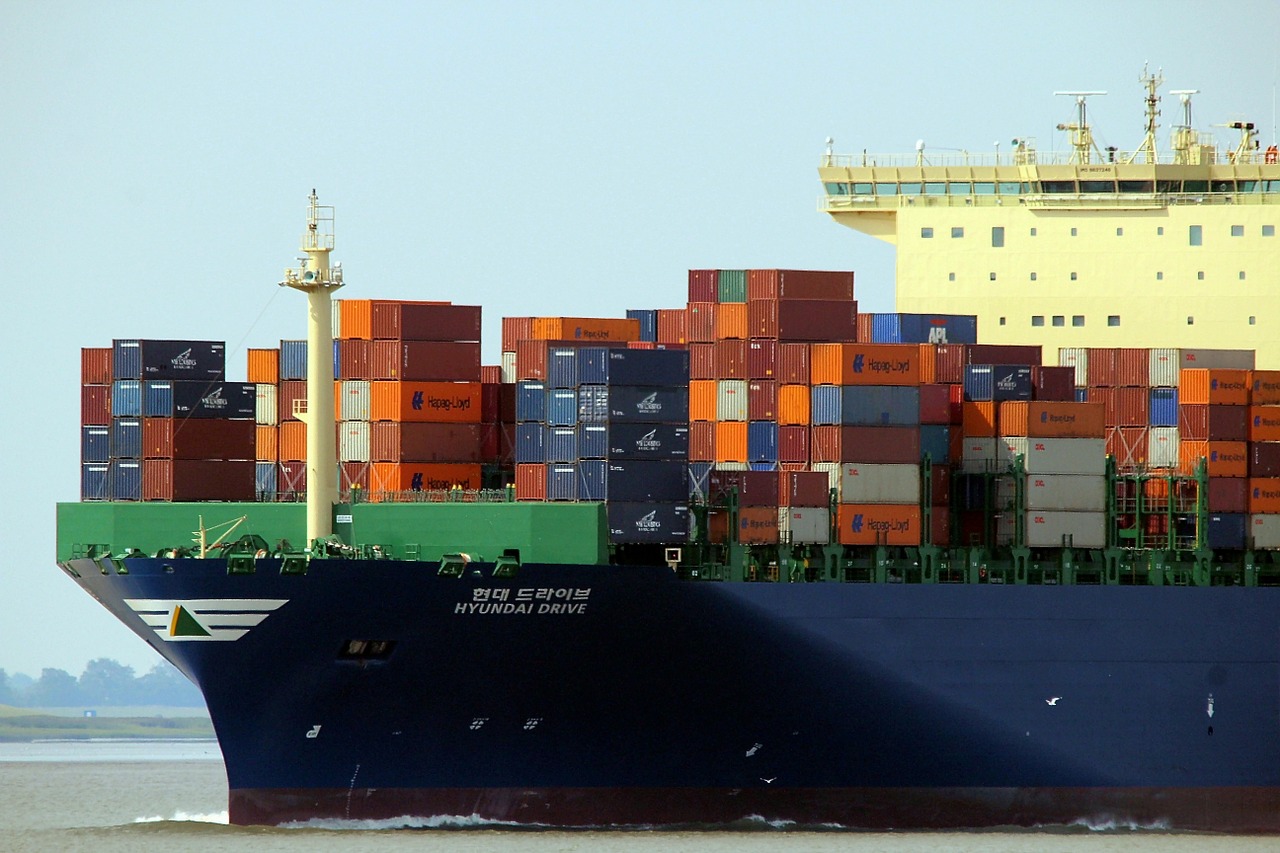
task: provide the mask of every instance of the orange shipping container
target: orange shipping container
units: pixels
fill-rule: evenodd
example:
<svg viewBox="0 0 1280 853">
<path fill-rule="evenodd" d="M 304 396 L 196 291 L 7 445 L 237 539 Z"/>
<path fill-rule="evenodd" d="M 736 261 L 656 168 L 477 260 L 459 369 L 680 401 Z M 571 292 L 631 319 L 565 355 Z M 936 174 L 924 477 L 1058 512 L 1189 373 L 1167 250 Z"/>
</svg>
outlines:
<svg viewBox="0 0 1280 853">
<path fill-rule="evenodd" d="M 777 404 L 778 408 L 778 424 L 783 425 L 806 425 L 810 423 L 811 388 L 807 385 L 786 384 L 779 387 Z"/>
<path fill-rule="evenodd" d="M 842 504 L 839 509 L 839 543 L 847 545 L 920 545 L 921 516 L 919 507 L 915 505 L 875 504 Z"/>
<path fill-rule="evenodd" d="M 677 309 L 657 309 L 657 342 L 683 344 L 687 343 L 687 324 L 686 309 L 681 308 Z"/>
<path fill-rule="evenodd" d="M 459 463 L 407 463 L 371 463 L 370 468 L 370 497 L 377 501 L 379 492 L 430 491 L 445 491 L 458 487 L 468 491 L 482 488 L 481 466 L 477 464 Z"/>
<path fill-rule="evenodd" d="M 920 350 L 917 344 L 826 343 L 813 345 L 811 352 L 811 374 L 813 384 L 914 386 L 920 385 Z"/>
<path fill-rule="evenodd" d="M 550 317 L 533 318 L 531 331 L 533 339 L 611 342 L 626 342 L 640 339 L 640 325 L 638 319 Z"/>
<path fill-rule="evenodd" d="M 1280 405 L 1280 370 L 1255 370 L 1250 373 L 1250 402 L 1254 405 Z"/>
<path fill-rule="evenodd" d="M 1211 404 L 1248 405 L 1250 388 L 1249 377 L 1250 371 L 1229 369 L 1183 369 L 1180 374 L 1179 387 L 1179 404 Z"/>
<path fill-rule="evenodd" d="M 747 339 L 747 303 L 719 303 L 714 311 L 715 321 L 715 334 L 717 339 Z"/>
<path fill-rule="evenodd" d="M 718 382 L 714 380 L 692 380 L 689 384 L 690 406 L 690 421 L 712 421 L 716 420 Z"/>
<path fill-rule="evenodd" d="M 275 384 L 279 383 L 279 357 L 280 353 L 278 348 L 262 349 L 252 349 L 247 349 L 247 381 L 252 383 Z"/>
<path fill-rule="evenodd" d="M 1249 430 L 1248 437 L 1250 442 L 1280 442 L 1280 405 L 1275 406 L 1252 406 L 1249 410 Z"/>
<path fill-rule="evenodd" d="M 278 435 L 278 446 L 279 460 L 283 462 L 302 462 L 307 460 L 307 439 L 306 424 L 296 420 L 291 420 L 280 423 Z"/>
<path fill-rule="evenodd" d="M 372 300 L 366 299 L 353 300 L 345 299 L 339 301 L 340 323 L 340 336 L 345 339 L 357 339 L 372 340 Z"/>
<path fill-rule="evenodd" d="M 996 437 L 995 403 L 991 401 L 980 402 L 963 402 L 962 407 L 962 435 L 969 437 Z"/>
<path fill-rule="evenodd" d="M 727 462 L 746 463 L 748 454 L 748 444 L 747 440 L 748 428 L 747 422 L 718 421 L 715 425 L 714 447 L 716 463 Z"/>
<path fill-rule="evenodd" d="M 1193 474 L 1200 458 L 1206 458 L 1208 474 L 1212 477 L 1230 477 L 1243 478 L 1248 476 L 1248 459 L 1247 444 L 1243 442 L 1215 441 L 1196 441 L 1182 440 L 1179 445 L 1180 470 L 1185 474 Z"/>
<path fill-rule="evenodd" d="M 1249 512 L 1257 514 L 1280 514 L 1280 478 L 1251 478 L 1248 485 L 1249 505 Z"/>
<path fill-rule="evenodd" d="M 478 423 L 481 419 L 481 382 L 431 382 L 375 381 L 371 383 L 370 402 L 370 419 L 376 421 L 467 423 Z"/>
<path fill-rule="evenodd" d="M 1000 436 L 1015 436 L 1061 438 L 1104 438 L 1106 434 L 1104 420 L 1104 406 L 1099 403 L 1077 402 L 1021 401 L 1007 401 L 999 403 L 998 427 Z"/>
<path fill-rule="evenodd" d="M 257 425 L 255 435 L 256 457 L 257 461 L 266 461 L 275 462 L 279 460 L 278 436 L 278 428 L 275 426 Z"/>
</svg>

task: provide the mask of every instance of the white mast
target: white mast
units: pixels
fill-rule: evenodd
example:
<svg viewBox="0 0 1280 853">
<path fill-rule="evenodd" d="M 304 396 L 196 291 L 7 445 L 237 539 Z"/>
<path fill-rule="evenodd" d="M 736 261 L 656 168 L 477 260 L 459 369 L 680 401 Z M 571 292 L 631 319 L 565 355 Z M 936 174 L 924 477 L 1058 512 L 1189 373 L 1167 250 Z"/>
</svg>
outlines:
<svg viewBox="0 0 1280 853">
<path fill-rule="evenodd" d="M 334 207 L 320 206 L 314 188 L 309 198 L 308 223 L 301 242 L 304 267 L 285 270 L 285 279 L 278 284 L 306 292 L 308 299 L 307 375 L 307 398 L 294 403 L 294 414 L 307 425 L 307 543 L 331 535 L 333 506 L 337 501 L 337 463 L 334 421 L 334 385 L 331 293 L 343 285 L 341 263 L 330 269 L 329 256 L 334 247 Z"/>
</svg>

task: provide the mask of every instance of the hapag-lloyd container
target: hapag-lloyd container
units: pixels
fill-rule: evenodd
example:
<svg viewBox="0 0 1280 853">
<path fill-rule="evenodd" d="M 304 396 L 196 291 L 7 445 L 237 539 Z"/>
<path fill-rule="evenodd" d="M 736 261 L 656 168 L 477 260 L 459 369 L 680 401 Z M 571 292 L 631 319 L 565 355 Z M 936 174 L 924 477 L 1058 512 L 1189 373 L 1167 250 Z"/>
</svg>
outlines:
<svg viewBox="0 0 1280 853">
<path fill-rule="evenodd" d="M 1280 405 L 1280 370 L 1253 370 L 1250 375 L 1250 404 L 1255 405 Z"/>
<path fill-rule="evenodd" d="M 999 404 L 998 429 L 1002 436 L 1074 438 L 1101 438 L 1105 437 L 1104 408 L 1102 404 L 1093 403 L 1023 401 L 1006 401 Z"/>
<path fill-rule="evenodd" d="M 1179 452 L 1180 462 L 1179 468 L 1185 473 L 1190 474 L 1194 472 L 1201 458 L 1207 462 L 1207 472 L 1210 477 L 1246 477 L 1250 475 L 1250 446 L 1246 442 L 1226 441 L 1189 441 L 1185 437 L 1180 440 Z M 1259 447 L 1264 445 L 1253 445 Z"/>
<path fill-rule="evenodd" d="M 607 496 L 609 500 L 624 501 L 683 502 L 687 497 L 687 474 L 684 461 L 633 460 L 607 460 Z"/>
<path fill-rule="evenodd" d="M 1025 513 L 1026 546 L 1036 548 L 1053 548 L 1069 546 L 1080 549 L 1096 549 L 1106 547 L 1106 514 L 1100 512 L 1031 510 Z M 998 517 L 996 535 L 997 544 L 1006 545 L 1014 541 L 1014 513 L 1005 513 Z"/>
<path fill-rule="evenodd" d="M 811 376 L 814 384 L 828 384 L 845 386 L 860 385 L 915 386 L 920 385 L 920 346 L 908 344 L 820 343 L 812 346 L 810 357 Z"/>
<path fill-rule="evenodd" d="M 1033 474 L 1077 474 L 1100 475 L 1105 474 L 1106 443 L 1104 439 L 1084 438 L 1046 438 L 1002 437 L 997 444 L 998 459 L 1001 465 L 1012 465 L 1018 455 L 1023 457 L 1026 472 Z"/>
<path fill-rule="evenodd" d="M 1273 442 L 1280 441 L 1280 406 L 1251 406 L 1248 410 L 1248 440 L 1252 442 Z"/>
<path fill-rule="evenodd" d="M 684 541 L 689 535 L 689 514 L 687 505 L 683 503 L 635 503 L 611 501 L 606 508 L 610 541 L 618 544 L 635 543 L 670 543 Z"/>
<path fill-rule="evenodd" d="M 1024 476 L 1024 490 L 1025 510 L 1105 512 L 1107 499 L 1106 490 L 1106 480 L 1105 476 L 1061 474 L 1032 474 Z M 996 481 L 997 506 L 1015 508 L 1015 484 L 1012 478 L 1001 478 Z"/>
<path fill-rule="evenodd" d="M 377 300 L 372 303 L 371 332 L 374 339 L 429 341 L 479 341 L 481 332 L 481 307 L 449 304 Z"/>
<path fill-rule="evenodd" d="M 212 341 L 118 339 L 112 342 L 112 375 L 114 379 L 147 379 L 220 380 L 225 373 L 225 343 Z"/>
<path fill-rule="evenodd" d="M 256 424 L 248 420 L 230 420 L 155 418 L 147 417 L 141 421 L 141 456 L 145 458 L 167 458 L 185 460 L 255 460 Z"/>
<path fill-rule="evenodd" d="M 857 341 L 857 303 L 853 301 L 828 301 L 802 300 L 780 301 L 768 300 L 749 302 L 747 308 L 748 335 L 753 338 L 770 338 L 785 342 Z"/>
<path fill-rule="evenodd" d="M 1179 390 L 1181 403 L 1186 404 L 1219 404 L 1244 406 L 1249 404 L 1250 379 L 1248 371 L 1240 369 L 1184 369 L 1180 375 Z"/>
<path fill-rule="evenodd" d="M 828 508 L 789 506 L 781 506 L 778 511 L 780 537 L 782 541 L 794 544 L 827 544 L 830 540 L 830 514 Z"/>
<path fill-rule="evenodd" d="M 919 545 L 921 540 L 921 516 L 919 506 L 910 504 L 841 504 L 838 511 L 838 540 L 843 545 Z"/>
<path fill-rule="evenodd" d="M 477 382 L 418 382 L 376 381 L 371 383 L 370 402 L 371 419 L 408 422 L 433 422 L 470 423 L 479 422 L 481 411 L 481 384 Z"/>
<path fill-rule="evenodd" d="M 371 499 L 378 499 L 377 492 L 386 491 L 394 492 L 417 491 L 447 491 L 451 489 L 475 490 L 481 488 L 483 484 L 481 466 L 476 464 L 456 463 L 405 462 L 401 463 L 372 463 L 369 467 L 369 487 Z"/>
<path fill-rule="evenodd" d="M 370 457 L 373 462 L 446 462 L 477 463 L 482 461 L 483 432 L 480 423 L 436 423 L 428 422 L 406 423 L 387 421 L 372 423 L 370 430 Z M 541 424 L 518 424 L 517 429 L 517 449 L 522 438 L 527 442 L 531 432 L 536 438 L 537 457 L 522 461 L 542 461 Z M 520 431 L 528 425 L 537 429 Z"/>
<path fill-rule="evenodd" d="M 917 465 L 901 464 L 848 463 L 841 466 L 840 503 L 871 504 L 919 504 L 921 491 L 920 470 Z"/>
<path fill-rule="evenodd" d="M 1249 518 L 1247 535 L 1253 549 L 1280 549 L 1280 514 L 1253 514 Z"/>
<path fill-rule="evenodd" d="M 540 317 L 535 317 L 532 322 L 531 331 L 531 338 L 552 341 L 578 341 L 584 343 L 622 343 L 639 340 L 639 321 L 632 319 L 616 318 Z"/>
</svg>

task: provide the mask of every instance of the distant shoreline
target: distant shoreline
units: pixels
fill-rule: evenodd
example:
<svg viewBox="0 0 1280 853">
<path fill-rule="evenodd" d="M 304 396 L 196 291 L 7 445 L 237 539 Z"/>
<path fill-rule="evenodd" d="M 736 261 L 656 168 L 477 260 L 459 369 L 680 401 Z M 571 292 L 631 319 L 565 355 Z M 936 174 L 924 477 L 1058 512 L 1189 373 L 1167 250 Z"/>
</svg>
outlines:
<svg viewBox="0 0 1280 853">
<path fill-rule="evenodd" d="M 41 713 L 23 714 L 19 712 L 0 716 L 0 742 L 76 741 L 101 740 L 215 740 L 215 734 L 210 720 L 206 717 L 167 717 L 159 716 L 137 717 L 68 717 Z"/>
</svg>

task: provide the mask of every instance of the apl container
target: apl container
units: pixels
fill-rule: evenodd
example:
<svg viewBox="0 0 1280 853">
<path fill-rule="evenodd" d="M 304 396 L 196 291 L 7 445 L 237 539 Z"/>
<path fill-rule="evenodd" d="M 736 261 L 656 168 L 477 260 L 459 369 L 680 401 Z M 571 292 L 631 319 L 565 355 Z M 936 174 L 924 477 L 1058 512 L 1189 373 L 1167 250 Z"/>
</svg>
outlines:
<svg viewBox="0 0 1280 853">
<path fill-rule="evenodd" d="M 82 465 L 81 496 L 82 501 L 110 500 L 112 496 L 110 489 L 110 474 L 111 466 L 106 463 L 86 463 Z"/>
<path fill-rule="evenodd" d="M 129 339 L 113 341 L 113 359 L 112 374 L 115 379 L 153 379 L 220 380 L 225 372 L 225 346 L 224 342 L 176 340 L 147 340 Z"/>
<path fill-rule="evenodd" d="M 688 540 L 690 522 L 688 508 L 684 502 L 640 503 L 610 501 L 606 509 L 608 521 L 610 541 L 619 544 L 665 544 L 679 545 Z"/>
<path fill-rule="evenodd" d="M 872 315 L 872 342 L 879 343 L 977 344 L 977 317 L 971 315 L 878 313 Z"/>
</svg>

